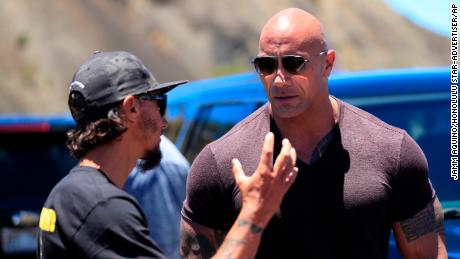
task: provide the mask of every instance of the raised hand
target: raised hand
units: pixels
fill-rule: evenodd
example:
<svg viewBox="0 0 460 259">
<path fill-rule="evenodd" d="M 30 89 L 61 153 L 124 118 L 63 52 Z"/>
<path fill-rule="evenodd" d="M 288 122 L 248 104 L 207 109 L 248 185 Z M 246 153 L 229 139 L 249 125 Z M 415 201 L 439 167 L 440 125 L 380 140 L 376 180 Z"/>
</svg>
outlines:
<svg viewBox="0 0 460 259">
<path fill-rule="evenodd" d="M 226 237 L 224 241 L 213 258 L 255 258 L 263 231 L 273 215 L 277 212 L 285 194 L 294 181 L 298 173 L 298 169 L 295 165 L 296 161 L 296 152 L 290 143 L 286 138 L 282 142 L 282 149 L 273 166 L 272 160 L 274 149 L 274 136 L 271 132 L 266 135 L 259 164 L 255 172 L 250 176 L 246 176 L 243 171 L 241 163 L 236 159 L 231 160 L 233 165 L 232 170 L 242 197 L 242 208 L 238 217 Z"/>
<path fill-rule="evenodd" d="M 241 193 L 242 199 L 242 205 L 243 209 L 254 213 L 254 220 L 259 224 L 265 225 L 278 210 L 282 200 L 285 194 L 294 181 L 297 175 L 298 169 L 295 165 L 296 159 L 296 151 L 287 139 L 283 139 L 281 151 L 273 165 L 272 161 L 274 149 L 274 136 L 271 132 L 266 135 L 259 164 L 255 172 L 249 177 L 244 174 L 241 163 L 236 159 L 232 160 L 233 166 L 232 170 Z"/>
</svg>

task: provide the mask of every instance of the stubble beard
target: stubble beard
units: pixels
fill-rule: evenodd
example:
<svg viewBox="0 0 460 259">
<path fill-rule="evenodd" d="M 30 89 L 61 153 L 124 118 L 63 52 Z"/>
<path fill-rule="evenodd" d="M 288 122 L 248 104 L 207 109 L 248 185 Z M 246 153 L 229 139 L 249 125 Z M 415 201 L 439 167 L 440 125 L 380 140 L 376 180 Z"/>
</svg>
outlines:
<svg viewBox="0 0 460 259">
<path fill-rule="evenodd" d="M 157 144 L 154 148 L 147 151 L 144 154 L 138 162 L 138 168 L 139 168 L 141 172 L 145 172 L 154 168 L 155 167 L 160 164 L 162 158 L 162 154 L 160 148 L 160 144 Z M 142 120 L 141 124 L 143 129 L 146 134 L 149 132 L 155 132 L 157 131 L 159 126 L 154 119 L 147 117 L 149 116 L 145 113 L 144 113 L 140 116 L 142 116 Z M 148 135 L 146 135 L 146 138 L 148 138 Z"/>
<path fill-rule="evenodd" d="M 158 144 L 158 146 L 152 150 L 147 151 L 141 159 L 139 160 L 138 167 L 141 171 L 141 172 L 145 172 L 152 169 L 158 165 L 160 164 L 162 158 L 162 154 Z"/>
</svg>

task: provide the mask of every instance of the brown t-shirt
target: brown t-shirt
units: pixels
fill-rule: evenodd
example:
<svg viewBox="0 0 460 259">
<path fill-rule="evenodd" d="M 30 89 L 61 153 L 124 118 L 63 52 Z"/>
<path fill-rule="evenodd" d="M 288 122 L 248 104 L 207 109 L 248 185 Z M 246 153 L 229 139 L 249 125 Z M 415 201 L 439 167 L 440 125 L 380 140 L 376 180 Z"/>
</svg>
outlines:
<svg viewBox="0 0 460 259">
<path fill-rule="evenodd" d="M 340 106 L 340 116 L 328 146 L 320 158 L 310 165 L 297 161 L 299 172 L 296 180 L 284 198 L 279 211 L 272 219 L 264 231 L 257 258 L 386 258 L 391 223 L 411 217 L 430 202 L 435 195 L 427 176 L 428 166 L 424 154 L 415 142 L 405 131 L 389 125 L 370 114 L 337 99 Z M 231 171 L 231 158 L 239 158 L 246 174 L 252 174 L 258 165 L 264 137 L 269 130 L 275 132 L 275 158 L 280 150 L 281 136 L 274 123 L 270 123 L 270 114 L 268 105 L 264 105 L 229 131 L 226 135 L 206 146 L 194 161 L 187 181 L 187 194 L 182 213 L 184 218 L 211 228 L 228 231 L 236 219 L 241 208 L 241 198 Z"/>
</svg>

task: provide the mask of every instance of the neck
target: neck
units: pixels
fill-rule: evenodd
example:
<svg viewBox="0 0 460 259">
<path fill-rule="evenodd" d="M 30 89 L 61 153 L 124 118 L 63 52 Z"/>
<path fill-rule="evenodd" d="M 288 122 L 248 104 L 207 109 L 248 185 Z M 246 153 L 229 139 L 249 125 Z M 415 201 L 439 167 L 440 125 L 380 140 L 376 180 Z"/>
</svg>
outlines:
<svg viewBox="0 0 460 259">
<path fill-rule="evenodd" d="M 90 151 L 80 160 L 79 165 L 92 167 L 103 171 L 106 175 L 117 187 L 122 188 L 127 179 L 130 172 L 135 165 L 137 157 L 132 154 L 132 152 L 126 152 L 126 150 L 131 150 L 126 146 L 122 142 L 112 141 L 112 142 L 99 146 L 94 149 Z"/>
<path fill-rule="evenodd" d="M 283 138 L 288 138 L 297 152 L 300 159 L 305 162 L 309 162 L 314 149 L 322 138 L 333 128 L 339 117 L 339 109 L 337 101 L 331 97 L 329 97 L 329 101 L 324 101 L 322 105 L 312 105 L 312 108 L 297 116 L 289 118 L 281 118 L 275 114 L 273 114 L 273 118 Z"/>
</svg>

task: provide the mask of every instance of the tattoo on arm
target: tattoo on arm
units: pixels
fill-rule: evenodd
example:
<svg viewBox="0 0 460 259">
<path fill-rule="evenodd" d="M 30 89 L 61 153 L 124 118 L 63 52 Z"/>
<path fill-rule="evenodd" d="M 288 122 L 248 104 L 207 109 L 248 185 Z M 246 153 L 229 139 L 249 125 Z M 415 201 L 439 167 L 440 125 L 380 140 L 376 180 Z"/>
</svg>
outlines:
<svg viewBox="0 0 460 259">
<path fill-rule="evenodd" d="M 223 250 L 223 254 L 225 258 L 229 259 L 233 258 L 233 253 L 237 247 L 241 246 L 247 243 L 247 241 L 243 239 L 242 239 L 227 237 L 222 245 Z M 251 232 L 254 235 L 262 233 L 263 230 L 264 229 L 249 221 L 245 220 L 239 220 L 237 224 L 238 224 L 238 227 L 248 227 Z"/>
<path fill-rule="evenodd" d="M 424 208 L 412 217 L 406 220 L 400 222 L 401 228 L 408 242 L 415 240 L 424 235 L 431 232 L 443 232 L 444 228 L 443 217 L 443 213 L 442 209 L 434 206 L 434 200 Z"/>
<path fill-rule="evenodd" d="M 215 255 L 218 247 L 215 247 L 215 244 L 219 245 L 222 244 L 223 251 L 223 255 L 225 255 L 225 258 L 232 258 L 232 253 L 236 247 L 246 244 L 246 240 L 242 239 L 234 238 L 229 238 L 225 239 L 227 232 L 218 230 L 214 230 L 214 236 L 215 240 L 211 240 L 203 234 L 197 233 L 191 233 L 183 229 L 181 233 L 181 256 L 186 258 L 190 256 L 192 257 L 205 258 L 210 258 Z M 251 222 L 246 220 L 238 220 L 238 227 L 244 227 L 249 228 L 252 234 L 261 234 L 264 229 Z"/>
<path fill-rule="evenodd" d="M 235 247 L 243 245 L 246 243 L 244 240 L 236 239 L 230 239 L 232 238 L 228 239 L 222 244 L 223 250 L 224 248 L 223 254 L 225 257 L 225 258 L 229 259 L 233 258 L 233 256 L 232 252 L 234 251 Z"/>
<path fill-rule="evenodd" d="M 238 225 L 240 227 L 249 225 L 250 227 L 251 232 L 254 234 L 261 233 L 263 230 L 264 229 L 248 221 L 244 220 L 239 220 Z"/>
<path fill-rule="evenodd" d="M 194 236 L 186 231 L 182 231 L 181 240 L 182 238 L 181 244 L 182 256 L 186 258 L 190 255 L 194 255 L 201 258 L 211 258 L 216 252 L 216 248 L 213 244 L 207 237 L 203 235 L 198 233 Z"/>
</svg>

